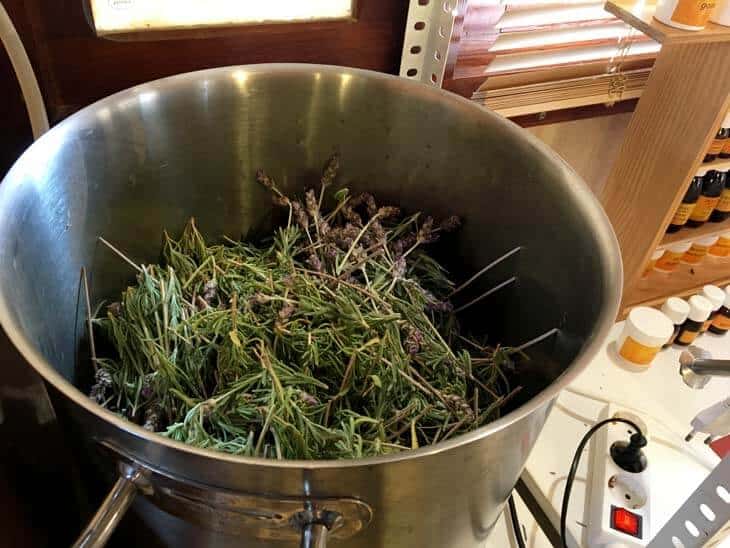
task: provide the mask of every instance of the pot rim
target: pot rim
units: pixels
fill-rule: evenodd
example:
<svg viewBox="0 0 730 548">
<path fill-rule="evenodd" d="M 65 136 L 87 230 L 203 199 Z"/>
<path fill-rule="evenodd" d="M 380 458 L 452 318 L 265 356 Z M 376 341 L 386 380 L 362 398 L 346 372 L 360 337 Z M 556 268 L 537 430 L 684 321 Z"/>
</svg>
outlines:
<svg viewBox="0 0 730 548">
<path fill-rule="evenodd" d="M 563 159 L 536 137 L 505 118 L 467 99 L 445 90 L 393 75 L 363 69 L 326 65 L 294 63 L 270 63 L 271 64 L 236 65 L 189 72 L 155 80 L 114 93 L 83 108 L 52 128 L 22 154 L 0 184 L 0 209 L 17 181 L 12 177 L 16 168 L 30 149 L 58 135 L 78 119 L 156 86 L 178 82 L 187 79 L 197 79 L 208 75 L 241 71 L 252 73 L 312 73 L 347 74 L 363 78 L 386 81 L 408 90 L 454 103 L 474 112 L 474 116 L 490 117 L 508 131 L 520 132 L 521 136 L 564 171 L 568 180 L 578 184 L 571 184 L 571 190 L 583 204 L 603 249 L 604 289 L 608 298 L 596 322 L 596 328 L 577 356 L 561 375 L 530 400 L 502 417 L 473 431 L 436 444 L 392 454 L 355 459 L 301 460 L 279 460 L 260 457 L 245 457 L 210 449 L 198 448 L 144 429 L 94 402 L 63 376 L 34 347 L 11 316 L 3 288 L 0 286 L 0 323 L 15 346 L 33 369 L 71 401 L 129 435 L 193 456 L 236 464 L 283 469 L 330 469 L 380 465 L 421 458 L 442 453 L 478 441 L 519 421 L 550 402 L 587 367 L 589 362 L 599 349 L 614 323 L 620 302 L 623 276 L 623 270 L 618 242 L 609 220 L 592 191 Z"/>
</svg>

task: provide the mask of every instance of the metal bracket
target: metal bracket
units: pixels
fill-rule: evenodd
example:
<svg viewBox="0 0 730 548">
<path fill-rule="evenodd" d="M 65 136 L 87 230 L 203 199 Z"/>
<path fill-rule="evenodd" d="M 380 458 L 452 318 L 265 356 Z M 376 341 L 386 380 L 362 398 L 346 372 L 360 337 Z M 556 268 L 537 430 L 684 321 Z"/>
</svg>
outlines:
<svg viewBox="0 0 730 548">
<path fill-rule="evenodd" d="M 104 440 L 96 440 L 104 452 L 127 465 L 129 470 L 145 470 L 145 489 L 141 492 L 160 509 L 201 527 L 231 535 L 237 535 L 265 540 L 294 541 L 312 534 L 317 542 L 311 542 L 306 546 L 324 546 L 323 542 L 328 538 L 340 540 L 354 536 L 367 527 L 373 518 L 372 508 L 363 501 L 350 497 L 283 496 L 244 493 L 205 485 L 188 479 L 175 476 L 150 464 L 139 461 L 112 442 Z"/>
<path fill-rule="evenodd" d="M 410 0 L 401 61 L 400 76 L 441 87 L 443 80 L 454 23 L 457 12 L 457 0 Z"/>
<path fill-rule="evenodd" d="M 728 533 L 730 518 L 730 456 L 723 459 L 710 474 L 657 534 L 649 544 L 647 548 L 699 548 L 705 546 L 713 546 Z"/>
</svg>

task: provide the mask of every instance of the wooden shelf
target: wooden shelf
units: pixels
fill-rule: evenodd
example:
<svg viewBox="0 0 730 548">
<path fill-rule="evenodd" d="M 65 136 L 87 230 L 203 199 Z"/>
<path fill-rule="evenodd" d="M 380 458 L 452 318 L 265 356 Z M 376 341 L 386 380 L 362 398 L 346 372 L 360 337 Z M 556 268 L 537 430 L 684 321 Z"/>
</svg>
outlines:
<svg viewBox="0 0 730 548">
<path fill-rule="evenodd" d="M 639 305 L 653 306 L 662 303 L 668 296 L 689 296 L 700 291 L 705 284 L 713 284 L 722 286 L 730 284 L 730 260 L 706 258 L 703 262 L 695 266 L 680 264 L 678 270 L 670 274 L 666 274 L 654 271 L 649 274 L 648 278 L 642 280 L 627 292 L 624 298 L 624 303 L 627 308 Z"/>
<path fill-rule="evenodd" d="M 730 219 L 718 223 L 708 222 L 701 226 L 696 228 L 686 227 L 682 228 L 678 232 L 665 234 L 661 241 L 660 245 L 663 246 L 684 242 L 691 241 L 707 236 L 719 235 L 724 232 L 730 231 Z"/>
<path fill-rule="evenodd" d="M 705 29 L 701 31 L 688 31 L 675 28 L 661 23 L 653 17 L 656 7 L 655 3 L 646 3 L 641 0 L 609 0 L 605 5 L 605 9 L 633 27 L 649 36 L 662 44 L 698 43 L 730 41 L 730 27 L 708 23 Z"/>
</svg>

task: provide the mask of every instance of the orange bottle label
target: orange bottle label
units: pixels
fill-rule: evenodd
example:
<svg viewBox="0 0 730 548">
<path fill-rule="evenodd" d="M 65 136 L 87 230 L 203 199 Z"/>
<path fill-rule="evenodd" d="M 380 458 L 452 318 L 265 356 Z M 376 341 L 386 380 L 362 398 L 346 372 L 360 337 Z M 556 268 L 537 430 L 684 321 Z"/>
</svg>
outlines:
<svg viewBox="0 0 730 548">
<path fill-rule="evenodd" d="M 680 343 L 688 344 L 692 343 L 696 338 L 698 336 L 698 332 L 686 330 L 682 330 L 677 339 Z"/>
<path fill-rule="evenodd" d="M 708 252 L 709 247 L 693 244 L 691 248 L 682 256 L 681 261 L 686 263 L 695 264 L 699 263 L 702 259 Z"/>
<path fill-rule="evenodd" d="M 675 225 L 681 226 L 685 224 L 689 218 L 696 204 L 694 203 L 682 203 L 677 209 L 672 220 L 670 224 Z"/>
<path fill-rule="evenodd" d="M 730 253 L 730 240 L 723 237 L 720 237 L 718 240 L 708 251 L 711 255 L 719 257 L 727 257 Z"/>
<path fill-rule="evenodd" d="M 722 246 L 715 244 L 708 250 L 708 254 L 709 254 L 715 257 L 727 257 L 730 253 L 730 248 Z"/>
<path fill-rule="evenodd" d="M 712 325 L 717 328 L 723 330 L 730 330 L 730 318 L 722 314 L 717 314 L 712 322 Z"/>
<path fill-rule="evenodd" d="M 711 13 L 715 6 L 715 2 L 711 0 L 679 0 L 671 17 L 671 20 L 678 23 L 691 26 L 703 27 L 708 20 Z"/>
<path fill-rule="evenodd" d="M 726 139 L 724 144 L 723 146 L 722 153 L 725 154 L 730 154 L 730 139 Z"/>
<path fill-rule="evenodd" d="M 683 255 L 682 253 L 677 253 L 667 250 L 657 261 L 655 265 L 655 269 L 666 271 L 674 271 L 679 264 L 680 260 Z"/>
<path fill-rule="evenodd" d="M 722 193 L 715 209 L 721 212 L 730 212 L 730 189 L 724 189 Z"/>
<path fill-rule="evenodd" d="M 704 222 L 708 220 L 712 212 L 719 201 L 720 197 L 719 196 L 715 197 L 700 196 L 689 218 L 693 221 L 700 222 Z"/>
<path fill-rule="evenodd" d="M 712 154 L 717 155 L 722 151 L 725 143 L 725 139 L 714 139 L 711 144 L 708 150 L 708 154 Z"/>
<path fill-rule="evenodd" d="M 629 336 L 625 340 L 619 352 L 622 357 L 633 363 L 644 365 L 651 363 L 651 362 L 662 347 L 649 347 L 638 342 Z"/>
</svg>

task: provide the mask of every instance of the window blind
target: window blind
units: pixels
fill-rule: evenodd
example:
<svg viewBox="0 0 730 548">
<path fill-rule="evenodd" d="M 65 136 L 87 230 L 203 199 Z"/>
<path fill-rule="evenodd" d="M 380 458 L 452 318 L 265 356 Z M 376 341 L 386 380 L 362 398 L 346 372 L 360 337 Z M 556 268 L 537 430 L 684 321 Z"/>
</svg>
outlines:
<svg viewBox="0 0 730 548">
<path fill-rule="evenodd" d="M 492 14 L 488 25 L 480 25 L 478 20 L 471 21 L 472 32 L 465 37 L 460 77 L 473 77 L 481 75 L 486 79 L 471 98 L 507 115 L 516 115 L 634 98 L 640 95 L 660 45 L 643 34 L 634 30 L 603 9 L 603 2 L 587 0 L 472 0 L 475 4 L 472 13 L 476 20 L 480 12 Z"/>
</svg>

